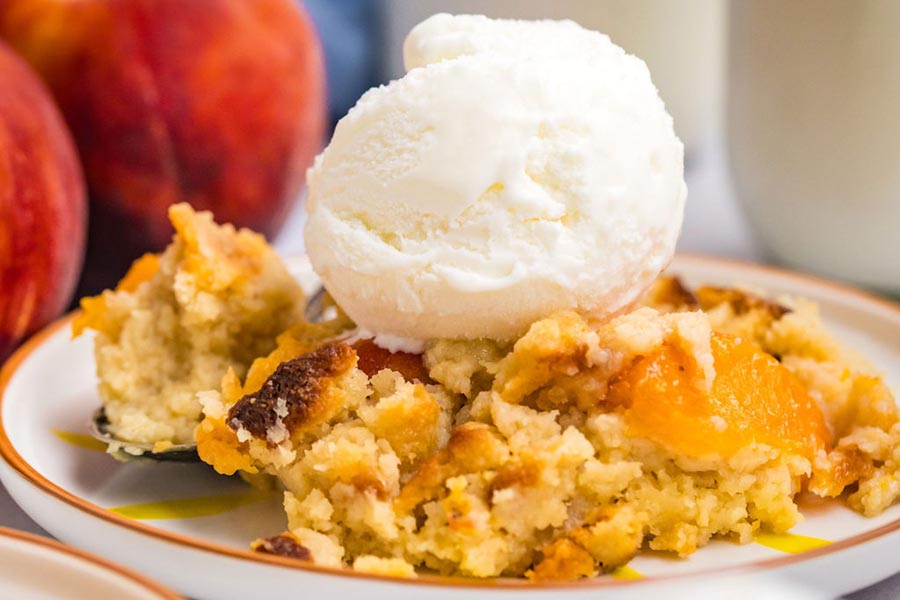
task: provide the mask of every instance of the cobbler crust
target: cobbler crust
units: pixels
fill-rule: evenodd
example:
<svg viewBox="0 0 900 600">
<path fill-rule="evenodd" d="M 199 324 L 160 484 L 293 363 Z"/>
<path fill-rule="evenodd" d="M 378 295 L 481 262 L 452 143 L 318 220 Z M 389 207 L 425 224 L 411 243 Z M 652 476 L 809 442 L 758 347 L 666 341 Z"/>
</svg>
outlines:
<svg viewBox="0 0 900 600">
<path fill-rule="evenodd" d="M 770 299 L 741 289 L 701 288 L 692 291 L 675 279 L 660 279 L 642 307 L 600 325 L 567 311 L 534 323 L 528 333 L 511 345 L 489 341 L 433 340 L 422 357 L 402 356 L 402 373 L 372 358 L 365 345 L 344 346 L 353 363 L 316 358 L 336 352 L 327 335 L 299 339 L 285 333 L 272 356 L 258 360 L 244 384 L 231 373 L 220 390 L 203 394 L 205 419 L 197 432 L 202 457 L 221 472 L 266 473 L 282 484 L 290 534 L 318 564 L 409 576 L 419 571 L 482 577 L 522 576 L 535 580 L 565 580 L 607 573 L 628 562 L 642 547 L 687 556 L 716 536 L 745 544 L 760 530 L 786 532 L 802 518 L 793 497 L 804 487 L 821 496 L 845 495 L 848 505 L 865 514 L 876 514 L 896 500 L 900 431 L 894 399 L 870 364 L 838 343 L 825 331 L 812 304 L 789 298 Z M 782 363 L 806 388 L 827 418 L 829 439 L 813 457 L 755 442 L 725 457 L 681 454 L 631 430 L 622 407 L 606 401 L 610 386 L 625 368 L 664 345 L 675 347 L 693 362 L 697 390 L 709 389 L 716 376 L 710 341 L 715 334 L 750 340 Z M 269 396 L 287 398 L 298 384 L 333 391 L 326 418 L 288 424 L 289 436 L 273 444 L 268 426 L 249 429 L 229 416 L 241 402 L 258 397 L 269 381 L 280 391 Z M 338 368 L 278 370 L 283 361 L 317 361 Z M 270 401 L 253 410 L 278 410 Z M 288 374 L 304 381 L 277 383 Z"/>
</svg>

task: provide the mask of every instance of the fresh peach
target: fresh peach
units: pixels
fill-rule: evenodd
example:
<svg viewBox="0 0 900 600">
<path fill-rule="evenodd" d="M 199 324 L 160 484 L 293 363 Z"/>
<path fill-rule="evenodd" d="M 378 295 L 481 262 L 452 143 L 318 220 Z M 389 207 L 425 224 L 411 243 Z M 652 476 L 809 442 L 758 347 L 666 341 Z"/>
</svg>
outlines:
<svg viewBox="0 0 900 600">
<path fill-rule="evenodd" d="M 187 201 L 199 209 L 211 210 L 219 221 L 249 227 L 271 237 L 279 230 L 303 183 L 305 170 L 322 143 L 325 119 L 325 77 L 319 40 L 307 14 L 292 0 L 0 0 L 0 34 L 37 69 L 50 87 L 74 135 L 86 171 L 91 210 L 87 272 L 78 292 L 91 293 L 113 284 L 140 253 L 161 250 L 172 236 L 165 209 L 174 202 Z"/>
<path fill-rule="evenodd" d="M 696 361 L 679 348 L 666 344 L 654 352 L 637 360 L 610 387 L 609 402 L 625 408 L 626 421 L 638 434 L 652 439 L 674 451 L 690 456 L 729 456 L 753 443 L 764 444 L 813 458 L 820 450 L 827 449 L 830 438 L 823 414 L 802 383 L 784 366 L 752 342 L 717 332 L 710 341 L 716 375 L 708 391 L 697 385 L 700 375 Z"/>
<path fill-rule="evenodd" d="M 20 340 L 62 312 L 69 303 L 80 271 L 84 250 L 87 207 L 84 184 L 74 145 L 63 120 L 45 87 L 24 61 L 0 42 L 0 363 Z"/>
</svg>

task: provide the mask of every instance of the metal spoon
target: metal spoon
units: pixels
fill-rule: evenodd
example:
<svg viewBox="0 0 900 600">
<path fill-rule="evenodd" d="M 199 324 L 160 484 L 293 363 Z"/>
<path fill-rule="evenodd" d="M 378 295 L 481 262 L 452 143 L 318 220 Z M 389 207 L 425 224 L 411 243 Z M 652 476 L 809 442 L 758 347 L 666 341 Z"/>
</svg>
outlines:
<svg viewBox="0 0 900 600">
<path fill-rule="evenodd" d="M 116 448 L 111 454 L 119 460 L 126 461 L 141 459 L 172 462 L 200 462 L 196 444 L 185 444 L 173 445 L 159 452 L 153 452 L 154 444 L 150 443 L 139 443 L 122 440 L 114 436 L 108 429 L 110 423 L 103 407 L 99 407 L 93 414 L 89 429 L 91 436 L 110 447 Z"/>
<path fill-rule="evenodd" d="M 304 311 L 305 317 L 310 323 L 316 323 L 323 319 L 326 308 L 325 305 L 325 300 L 327 296 L 327 292 L 323 286 L 319 286 L 316 291 L 309 295 L 307 303 Z"/>
</svg>

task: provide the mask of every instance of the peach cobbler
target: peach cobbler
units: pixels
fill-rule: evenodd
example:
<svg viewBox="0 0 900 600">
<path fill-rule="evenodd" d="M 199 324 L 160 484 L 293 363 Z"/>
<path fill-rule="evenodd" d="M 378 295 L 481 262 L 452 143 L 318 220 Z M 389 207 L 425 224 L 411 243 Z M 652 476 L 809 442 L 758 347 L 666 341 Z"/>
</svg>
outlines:
<svg viewBox="0 0 900 600">
<path fill-rule="evenodd" d="M 254 485 L 283 487 L 288 531 L 266 533 L 251 545 L 256 551 L 372 572 L 413 576 L 418 571 L 481 577 L 524 576 L 533 579 L 572 579 L 607 572 L 628 562 L 642 547 L 687 556 L 716 536 L 746 543 L 759 531 L 786 532 L 802 518 L 794 498 L 803 489 L 823 497 L 842 497 L 851 508 L 869 516 L 880 513 L 900 496 L 900 421 L 894 398 L 875 370 L 863 359 L 834 340 L 821 324 L 814 304 L 798 299 L 769 300 L 740 289 L 705 287 L 689 290 L 675 277 L 661 276 L 635 309 L 603 322 L 569 310 L 535 321 L 521 337 L 512 341 L 431 339 L 419 354 L 381 348 L 338 309 L 329 320 L 308 323 L 302 316 L 302 294 L 277 256 L 260 239 L 212 224 L 209 215 L 175 208 L 176 240 L 164 255 L 139 260 L 117 290 L 87 301 L 75 329 L 94 328 L 101 396 L 120 432 L 155 439 L 161 429 L 195 440 L 201 458 L 223 475 L 239 473 Z"/>
<path fill-rule="evenodd" d="M 416 569 L 478 577 L 523 575 L 531 579 L 571 579 L 606 572 L 629 561 L 643 546 L 687 556 L 716 536 L 747 543 L 758 530 L 786 532 L 801 518 L 793 498 L 802 488 L 824 497 L 846 495 L 846 503 L 863 514 L 876 515 L 897 499 L 899 425 L 895 399 L 871 367 L 835 342 L 821 326 L 814 306 L 800 301 L 771 302 L 739 290 L 702 287 L 690 293 L 674 278 L 660 278 L 643 307 L 598 326 L 569 311 L 536 322 L 515 342 L 431 340 L 423 354 L 390 353 L 367 341 L 335 335 L 336 323 L 298 325 L 280 336 L 277 350 L 253 364 L 245 381 L 230 372 L 220 390 L 201 393 L 205 417 L 196 434 L 201 457 L 222 473 L 269 474 L 284 487 L 289 531 L 254 543 L 256 551 L 278 553 L 278 548 L 304 547 L 311 562 L 385 573 L 413 574 Z"/>
<path fill-rule="evenodd" d="M 837 498 L 864 515 L 878 515 L 900 496 L 900 421 L 894 398 L 874 367 L 829 335 L 812 304 L 796 297 L 772 299 L 737 288 L 690 287 L 663 272 L 673 255 L 684 212 L 683 147 L 645 66 L 602 35 L 569 22 L 494 21 L 484 17 L 435 15 L 414 28 L 403 47 L 407 75 L 366 93 L 337 126 L 331 141 L 308 173 L 306 245 L 311 264 L 325 288 L 326 318 L 305 318 L 303 295 L 273 250 L 257 235 L 222 226 L 182 205 L 171 210 L 177 237 L 165 254 L 138 262 L 117 290 L 87 301 L 75 328 L 95 328 L 100 393 L 114 433 L 129 442 L 195 442 L 199 457 L 220 473 L 282 490 L 287 531 L 260 531 L 253 550 L 323 565 L 405 576 L 423 572 L 462 576 L 568 580 L 609 573 L 645 549 L 686 557 L 716 537 L 744 544 L 761 532 L 787 532 L 802 518 L 796 500 L 800 491 Z"/>
</svg>

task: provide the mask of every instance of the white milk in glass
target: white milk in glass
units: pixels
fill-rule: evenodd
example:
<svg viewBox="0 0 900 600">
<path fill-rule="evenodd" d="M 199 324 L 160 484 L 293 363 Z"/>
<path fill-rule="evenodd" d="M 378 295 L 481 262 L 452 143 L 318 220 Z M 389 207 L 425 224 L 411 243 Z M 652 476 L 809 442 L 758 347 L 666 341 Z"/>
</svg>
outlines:
<svg viewBox="0 0 900 600">
<path fill-rule="evenodd" d="M 736 190 L 757 235 L 772 256 L 793 267 L 806 269 L 900 294 L 900 2 L 893 0 L 756 0 L 731 3 L 727 107 L 727 134 L 731 168 Z"/>
</svg>

